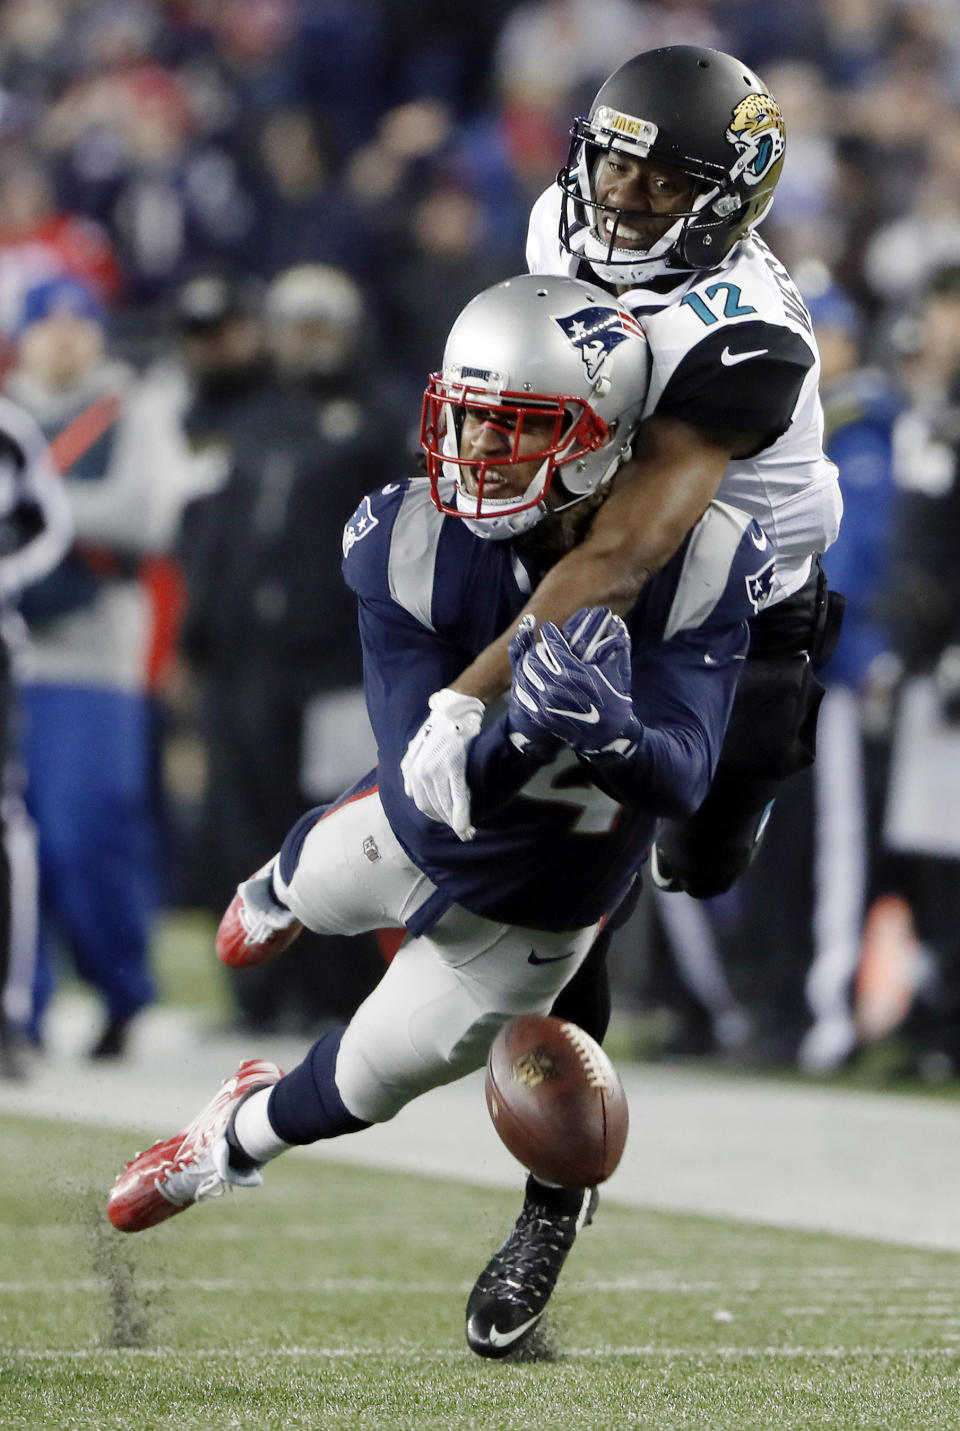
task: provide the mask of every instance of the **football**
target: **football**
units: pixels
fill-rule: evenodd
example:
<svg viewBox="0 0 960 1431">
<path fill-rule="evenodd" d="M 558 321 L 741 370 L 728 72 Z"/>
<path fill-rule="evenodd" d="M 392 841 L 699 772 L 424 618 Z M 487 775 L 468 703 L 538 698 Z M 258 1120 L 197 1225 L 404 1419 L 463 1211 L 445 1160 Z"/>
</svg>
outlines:
<svg viewBox="0 0 960 1431">
<path fill-rule="evenodd" d="M 622 1083 L 610 1059 L 591 1036 L 574 1024 L 552 1016 L 515 1017 L 500 1030 L 491 1047 L 486 1068 L 485 1089 L 488 1110 L 499 1137 L 516 1159 L 538 1178 L 563 1186 L 593 1186 L 608 1179 L 621 1161 L 628 1129 L 628 1107 Z"/>
</svg>

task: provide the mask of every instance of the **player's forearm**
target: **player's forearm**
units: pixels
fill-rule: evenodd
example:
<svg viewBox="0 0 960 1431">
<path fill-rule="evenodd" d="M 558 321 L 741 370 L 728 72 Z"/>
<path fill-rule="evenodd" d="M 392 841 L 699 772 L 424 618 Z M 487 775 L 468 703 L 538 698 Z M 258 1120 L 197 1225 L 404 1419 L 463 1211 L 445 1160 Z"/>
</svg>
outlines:
<svg viewBox="0 0 960 1431">
<path fill-rule="evenodd" d="M 581 755 L 580 759 L 597 785 L 621 804 L 641 809 L 660 818 L 684 819 L 698 809 L 708 790 L 715 768 L 706 744 L 697 730 L 643 728 L 641 737 L 629 755 L 622 758 L 615 755 Z"/>
<path fill-rule="evenodd" d="M 451 685 L 451 689 L 476 697 L 488 705 L 510 687 L 512 673 L 508 655 L 509 642 L 516 628 L 515 622 L 505 633 L 483 651 L 461 674 Z"/>
<path fill-rule="evenodd" d="M 547 572 L 521 614 L 532 613 L 540 624 L 549 620 L 560 626 L 579 608 L 605 606 L 620 616 L 632 609 L 647 578 L 666 564 L 713 497 L 727 461 L 724 451 L 698 440 L 694 448 L 687 425 L 662 421 L 647 425 L 643 454 L 624 465 L 618 474 L 612 492 L 595 515 L 589 534 Z M 508 689 L 512 678 L 507 646 L 516 628 L 516 623 L 473 661 L 454 683 L 454 689 L 488 702 Z"/>
<path fill-rule="evenodd" d="M 560 626 L 577 610 L 584 607 L 604 606 L 621 615 L 629 611 L 635 603 L 643 585 L 653 569 L 630 553 L 595 550 L 587 543 L 570 552 L 546 574 L 521 614 L 532 613 L 540 624 L 549 620 Z M 509 642 L 517 628 L 518 618 L 505 633 L 483 651 L 453 683 L 453 688 L 488 703 L 505 692 L 511 684 L 511 669 L 508 653 Z"/>
<path fill-rule="evenodd" d="M 518 795 L 540 767 L 548 763 L 553 757 L 522 754 L 508 741 L 505 720 L 501 719 L 483 728 L 470 744 L 467 757 L 467 778 L 471 793 L 471 816 L 475 824 L 479 825 L 495 817 Z"/>
</svg>

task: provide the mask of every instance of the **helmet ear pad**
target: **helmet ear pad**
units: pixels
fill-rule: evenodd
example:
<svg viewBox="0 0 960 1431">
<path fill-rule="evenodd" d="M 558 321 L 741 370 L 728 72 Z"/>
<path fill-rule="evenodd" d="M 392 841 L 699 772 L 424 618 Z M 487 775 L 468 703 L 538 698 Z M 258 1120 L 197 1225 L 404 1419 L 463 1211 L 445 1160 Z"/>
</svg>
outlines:
<svg viewBox="0 0 960 1431">
<path fill-rule="evenodd" d="M 723 217 L 711 216 L 712 204 L 708 205 L 706 210 L 684 225 L 676 241 L 675 250 L 678 261 L 682 266 L 692 269 L 709 268 L 722 261 L 751 225 L 748 221 L 748 203 L 741 203 L 730 213 Z"/>
</svg>

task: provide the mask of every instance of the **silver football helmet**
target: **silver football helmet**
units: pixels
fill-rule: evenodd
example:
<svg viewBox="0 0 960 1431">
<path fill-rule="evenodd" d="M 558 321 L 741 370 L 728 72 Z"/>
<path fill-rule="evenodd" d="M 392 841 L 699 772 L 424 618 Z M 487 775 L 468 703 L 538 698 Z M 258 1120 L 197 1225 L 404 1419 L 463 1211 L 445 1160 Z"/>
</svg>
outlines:
<svg viewBox="0 0 960 1431">
<path fill-rule="evenodd" d="M 593 285 L 565 276 L 521 275 L 486 289 L 464 308 L 448 335 L 441 371 L 431 376 L 424 395 L 420 437 L 435 505 L 445 514 L 464 518 L 477 535 L 499 539 L 513 537 L 537 524 L 547 512 L 567 508 L 606 485 L 629 454 L 649 386 L 651 356 L 640 322 L 609 293 Z M 495 422 L 511 441 L 505 455 L 482 460 L 461 455 L 460 437 L 467 412 Z M 539 464 L 526 490 L 517 497 L 484 496 L 488 470 L 536 460 Z M 519 453 L 524 420 L 530 416 L 553 418 L 552 431 L 534 452 Z"/>
</svg>

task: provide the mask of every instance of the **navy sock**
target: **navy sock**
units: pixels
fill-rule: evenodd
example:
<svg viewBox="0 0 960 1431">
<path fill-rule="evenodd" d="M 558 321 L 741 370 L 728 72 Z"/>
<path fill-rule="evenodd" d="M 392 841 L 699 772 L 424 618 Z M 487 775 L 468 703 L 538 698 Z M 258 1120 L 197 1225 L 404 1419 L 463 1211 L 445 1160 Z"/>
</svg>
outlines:
<svg viewBox="0 0 960 1431">
<path fill-rule="evenodd" d="M 279 1137 L 289 1144 L 307 1144 L 322 1139 L 359 1131 L 372 1125 L 355 1117 L 345 1106 L 336 1087 L 334 1073 L 337 1055 L 344 1031 L 342 1027 L 329 1031 L 316 1042 L 304 1060 L 273 1087 L 267 1109 L 269 1120 Z"/>
</svg>

